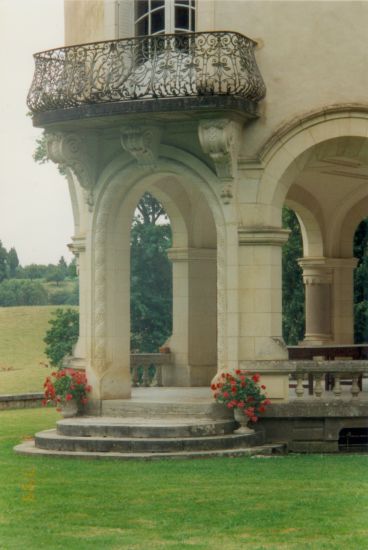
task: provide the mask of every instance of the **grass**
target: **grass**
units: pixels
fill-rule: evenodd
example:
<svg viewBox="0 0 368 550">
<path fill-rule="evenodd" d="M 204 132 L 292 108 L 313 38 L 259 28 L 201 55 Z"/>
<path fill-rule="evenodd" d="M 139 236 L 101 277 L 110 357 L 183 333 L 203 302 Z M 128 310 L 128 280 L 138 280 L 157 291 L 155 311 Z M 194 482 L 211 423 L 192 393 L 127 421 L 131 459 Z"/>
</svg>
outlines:
<svg viewBox="0 0 368 550">
<path fill-rule="evenodd" d="M 26 307 L 16 307 L 6 308 L 0 307 L 0 394 L 12 394 L 42 391 L 42 386 L 47 371 L 39 364 L 47 361 L 44 352 L 45 345 L 43 341 L 51 314 L 59 306 L 30 306 Z"/>
<path fill-rule="evenodd" d="M 287 457 L 218 459 L 183 461 L 132 462 L 86 461 L 75 459 L 36 458 L 13 455 L 12 446 L 37 431 L 54 425 L 56 414 L 54 410 L 33 409 L 25 411 L 0 411 L 0 550 L 36 549 L 121 550 L 166 549 L 170 550 L 301 549 L 338 549 L 361 550 L 368 547 L 367 502 L 367 473 L 368 457 L 363 455 L 291 455 Z"/>
</svg>

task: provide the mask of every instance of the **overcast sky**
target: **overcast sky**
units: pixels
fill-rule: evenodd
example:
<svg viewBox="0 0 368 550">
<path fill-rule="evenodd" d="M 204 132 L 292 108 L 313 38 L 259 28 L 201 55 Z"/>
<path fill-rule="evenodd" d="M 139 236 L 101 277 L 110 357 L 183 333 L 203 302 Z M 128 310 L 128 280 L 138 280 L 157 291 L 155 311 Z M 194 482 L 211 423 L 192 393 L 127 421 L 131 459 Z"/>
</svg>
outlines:
<svg viewBox="0 0 368 550">
<path fill-rule="evenodd" d="M 72 258 L 66 246 L 70 241 L 73 231 L 72 211 L 66 181 L 59 174 L 55 164 L 37 165 L 32 158 L 36 139 L 42 131 L 33 128 L 31 120 L 27 115 L 26 98 L 33 76 L 33 53 L 63 45 L 63 0 L 0 0 L 0 239 L 6 248 L 15 247 L 22 265 L 33 263 L 56 263 L 61 255 Z"/>
</svg>

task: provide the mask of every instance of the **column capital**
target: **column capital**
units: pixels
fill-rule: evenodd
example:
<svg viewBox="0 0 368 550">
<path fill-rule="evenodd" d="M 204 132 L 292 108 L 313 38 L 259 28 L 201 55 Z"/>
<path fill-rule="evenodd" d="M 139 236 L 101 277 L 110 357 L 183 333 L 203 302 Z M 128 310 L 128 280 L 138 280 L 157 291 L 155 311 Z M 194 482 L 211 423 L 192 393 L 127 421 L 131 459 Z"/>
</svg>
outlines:
<svg viewBox="0 0 368 550">
<path fill-rule="evenodd" d="M 290 230 L 274 227 L 267 226 L 263 227 L 238 227 L 238 241 L 240 246 L 253 246 L 257 245 L 270 246 L 283 246 L 289 238 Z"/>
<path fill-rule="evenodd" d="M 217 249 L 202 248 L 173 247 L 167 250 L 168 258 L 172 261 L 177 262 L 200 261 L 216 261 L 217 257 Z"/>
<path fill-rule="evenodd" d="M 86 239 L 84 235 L 77 235 L 73 237 L 72 236 L 72 241 L 71 243 L 67 245 L 70 251 L 78 258 L 79 254 L 85 252 L 86 248 Z"/>
</svg>

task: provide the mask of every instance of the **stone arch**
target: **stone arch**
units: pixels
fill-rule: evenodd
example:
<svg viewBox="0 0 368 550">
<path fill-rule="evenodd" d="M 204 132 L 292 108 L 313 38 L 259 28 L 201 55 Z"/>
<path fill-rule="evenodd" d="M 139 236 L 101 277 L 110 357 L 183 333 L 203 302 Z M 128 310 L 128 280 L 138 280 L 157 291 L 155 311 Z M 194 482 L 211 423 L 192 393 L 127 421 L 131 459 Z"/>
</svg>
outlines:
<svg viewBox="0 0 368 550">
<path fill-rule="evenodd" d="M 311 195 L 301 188 L 299 188 L 298 193 L 294 193 L 289 197 L 286 198 L 285 205 L 292 209 L 295 213 L 300 224 L 303 243 L 303 255 L 306 256 L 323 257 L 324 253 L 323 228 L 323 220 L 319 206 Z"/>
<path fill-rule="evenodd" d="M 257 202 L 264 204 L 270 204 L 276 207 L 281 207 L 290 188 L 296 178 L 311 161 L 316 160 L 325 152 L 320 146 L 334 147 L 333 140 L 349 138 L 361 138 L 360 147 L 356 146 L 354 151 L 350 150 L 348 155 L 362 156 L 366 157 L 368 145 L 368 108 L 352 106 L 339 106 L 331 109 L 316 112 L 282 128 L 271 137 L 259 153 L 264 169 L 258 191 Z M 265 220 L 265 223 L 278 223 L 278 220 Z M 350 144 L 346 141 L 346 149 L 348 152 Z M 280 215 L 276 208 L 275 214 Z"/>
<path fill-rule="evenodd" d="M 352 207 L 350 209 L 345 215 L 345 217 L 341 224 L 341 228 L 335 243 L 335 247 L 339 246 L 339 250 L 332 250 L 335 255 L 339 254 L 342 257 L 351 257 L 353 254 L 353 249 L 354 235 L 360 222 L 365 218 L 368 217 L 368 197 L 366 196 Z"/>
<path fill-rule="evenodd" d="M 139 166 L 125 155 L 113 160 L 103 172 L 98 183 L 99 192 L 96 202 L 93 224 L 92 251 L 93 292 L 92 303 L 92 335 L 93 347 L 91 351 L 92 369 L 102 382 L 108 370 L 110 385 L 121 379 L 121 375 L 114 371 L 114 354 L 118 357 L 123 345 L 127 348 L 127 342 L 121 341 L 118 345 L 113 326 L 109 326 L 107 321 L 109 309 L 118 307 L 126 301 L 127 296 L 111 296 L 106 274 L 111 268 L 109 257 L 119 255 L 117 270 L 122 275 L 125 270 L 121 258 L 128 255 L 128 243 L 117 240 L 117 234 L 129 234 L 131 221 L 135 206 L 143 192 L 151 189 L 171 214 L 175 227 L 174 232 L 179 236 L 177 242 L 181 247 L 186 241 L 190 245 L 190 232 L 188 212 L 185 212 L 185 200 L 178 201 L 174 195 L 179 191 L 185 193 L 185 188 L 190 188 L 206 205 L 213 218 L 217 244 L 217 287 L 218 341 L 218 362 L 224 364 L 226 351 L 226 326 L 225 321 L 226 301 L 225 290 L 226 284 L 225 255 L 226 245 L 225 222 L 220 202 L 216 194 L 216 180 L 208 168 L 188 154 L 171 147 L 162 146 L 160 158 L 156 167 Z M 104 394 L 114 393 L 105 387 L 97 397 L 103 398 Z M 175 177 L 175 185 L 162 184 L 173 179 Z M 129 369 L 125 368 L 126 376 Z M 126 340 L 130 335 L 125 335 Z"/>
</svg>

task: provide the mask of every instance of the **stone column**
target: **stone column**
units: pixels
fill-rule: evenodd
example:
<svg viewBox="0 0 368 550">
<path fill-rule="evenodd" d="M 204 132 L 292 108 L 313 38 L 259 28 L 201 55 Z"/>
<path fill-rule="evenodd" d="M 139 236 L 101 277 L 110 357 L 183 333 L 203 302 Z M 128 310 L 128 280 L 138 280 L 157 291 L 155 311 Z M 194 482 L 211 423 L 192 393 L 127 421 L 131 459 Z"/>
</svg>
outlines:
<svg viewBox="0 0 368 550">
<path fill-rule="evenodd" d="M 217 351 L 216 334 L 217 330 L 216 317 L 217 313 L 216 258 L 216 249 L 192 248 L 171 248 L 168 254 L 173 266 L 173 333 L 169 343 L 175 359 L 175 365 L 165 368 L 163 374 L 163 385 L 194 386 L 208 385 L 216 371 L 217 359 Z"/>
<path fill-rule="evenodd" d="M 71 360 L 71 366 L 75 368 L 82 369 L 86 369 L 87 351 L 87 299 L 86 290 L 88 287 L 86 279 L 87 277 L 86 260 L 85 256 L 86 248 L 85 236 L 77 235 L 72 238 L 72 243 L 67 246 L 75 256 L 79 281 L 79 337 L 73 351 L 73 356 Z"/>
<path fill-rule="evenodd" d="M 306 345 L 310 344 L 319 345 L 330 343 L 333 341 L 332 329 L 332 291 L 333 271 L 327 258 L 304 258 L 298 261 L 303 270 L 303 279 L 305 286 L 305 316 L 306 322 L 304 344 Z"/>
<path fill-rule="evenodd" d="M 239 311 L 239 367 L 254 372 L 263 372 L 262 381 L 266 386 L 268 396 L 274 401 L 286 400 L 288 396 L 288 376 L 284 374 L 272 374 L 272 364 L 278 365 L 280 361 L 287 361 L 288 357 L 286 347 L 282 338 L 282 246 L 288 239 L 289 231 L 276 227 L 243 227 L 238 229 L 239 243 L 238 293 Z"/>
<path fill-rule="evenodd" d="M 287 356 L 282 344 L 282 246 L 287 240 L 290 231 L 278 228 L 242 228 L 238 229 L 239 237 L 239 307 L 240 317 L 239 360 L 271 360 L 282 359 Z"/>
<path fill-rule="evenodd" d="M 354 344 L 354 283 L 353 274 L 358 262 L 357 258 L 329 258 L 328 263 L 333 272 L 332 283 L 332 331 L 334 343 L 339 344 Z"/>
</svg>

